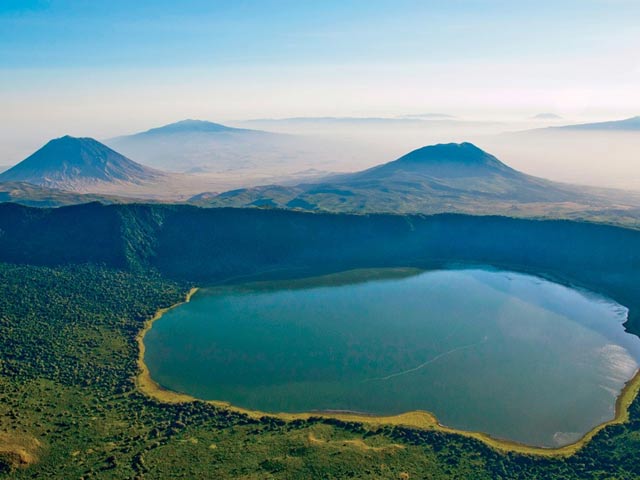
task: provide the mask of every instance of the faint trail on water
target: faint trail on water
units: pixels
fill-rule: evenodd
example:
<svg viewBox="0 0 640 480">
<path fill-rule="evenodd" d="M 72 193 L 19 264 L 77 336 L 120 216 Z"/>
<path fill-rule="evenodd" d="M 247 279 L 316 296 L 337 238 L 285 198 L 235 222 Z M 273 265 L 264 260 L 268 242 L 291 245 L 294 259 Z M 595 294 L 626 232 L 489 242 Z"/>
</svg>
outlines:
<svg viewBox="0 0 640 480">
<path fill-rule="evenodd" d="M 471 344 L 458 347 L 442 353 L 423 363 L 413 368 L 392 374 L 382 377 L 378 377 L 366 380 L 364 380 L 365 382 L 369 381 L 388 380 L 400 376 L 412 373 L 421 369 L 431 364 L 444 357 L 462 350 L 468 349 L 482 344 L 489 340 L 486 335 L 481 341 Z"/>
</svg>

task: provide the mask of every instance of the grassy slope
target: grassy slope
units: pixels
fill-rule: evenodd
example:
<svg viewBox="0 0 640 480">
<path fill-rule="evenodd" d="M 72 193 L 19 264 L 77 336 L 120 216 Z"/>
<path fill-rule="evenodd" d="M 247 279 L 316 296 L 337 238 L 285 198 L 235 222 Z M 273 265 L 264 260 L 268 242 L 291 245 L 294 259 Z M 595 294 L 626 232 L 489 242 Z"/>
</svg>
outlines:
<svg viewBox="0 0 640 480">
<path fill-rule="evenodd" d="M 151 276 L 144 276 L 91 266 L 56 268 L 0 264 L 0 349 L 0 470 L 9 471 L 12 463 L 33 462 L 28 466 L 15 468 L 6 478 L 391 478 L 450 478 L 634 478 L 640 476 L 640 402 L 636 399 L 630 410 L 631 423 L 606 428 L 584 449 L 568 459 L 548 459 L 515 454 L 500 454 L 478 441 L 457 435 L 392 426 L 377 428 L 351 423 L 313 418 L 288 422 L 270 419 L 253 419 L 200 402 L 165 405 L 137 392 L 134 381 L 137 370 L 136 336 L 156 310 L 174 303 L 187 293 L 188 287 Z"/>
</svg>

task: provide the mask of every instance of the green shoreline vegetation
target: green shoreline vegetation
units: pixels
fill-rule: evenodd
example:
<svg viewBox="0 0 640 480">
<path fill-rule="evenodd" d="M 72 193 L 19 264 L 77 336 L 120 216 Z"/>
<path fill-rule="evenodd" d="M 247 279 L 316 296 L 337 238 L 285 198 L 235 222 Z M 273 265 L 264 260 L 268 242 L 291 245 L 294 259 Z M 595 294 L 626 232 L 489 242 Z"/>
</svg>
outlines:
<svg viewBox="0 0 640 480">
<path fill-rule="evenodd" d="M 356 412 L 320 411 L 297 413 L 270 413 L 239 407 L 222 400 L 203 400 L 212 405 L 246 415 L 256 419 L 271 417 L 285 421 L 304 420 L 315 417 L 334 419 L 349 422 L 358 422 L 374 426 L 395 425 L 434 430 L 446 433 L 462 435 L 479 440 L 491 447 L 503 452 L 514 452 L 539 456 L 560 457 L 572 455 L 585 446 L 597 433 L 608 426 L 627 422 L 629 418 L 629 408 L 640 392 L 640 369 L 627 382 L 616 399 L 614 417 L 597 425 L 571 444 L 555 448 L 538 447 L 493 437 L 485 433 L 456 429 L 440 424 L 436 416 L 428 411 L 417 410 L 389 416 L 380 416 Z M 380 279 L 400 278 L 421 273 L 420 269 L 408 268 L 370 269 L 359 269 L 316 277 L 272 282 L 257 281 L 234 287 L 253 289 L 305 288 L 309 285 L 320 286 L 335 286 L 356 281 L 362 282 Z M 204 289 L 194 287 L 187 294 L 183 300 L 167 308 L 160 309 L 144 326 L 137 338 L 139 347 L 139 374 L 137 378 L 137 385 L 141 392 L 161 401 L 172 403 L 189 402 L 200 400 L 193 396 L 165 388 L 153 380 L 144 359 L 145 350 L 144 337 L 157 321 L 168 311 L 190 301 L 193 295 L 200 290 L 213 291 L 227 287 L 211 287 Z"/>
</svg>

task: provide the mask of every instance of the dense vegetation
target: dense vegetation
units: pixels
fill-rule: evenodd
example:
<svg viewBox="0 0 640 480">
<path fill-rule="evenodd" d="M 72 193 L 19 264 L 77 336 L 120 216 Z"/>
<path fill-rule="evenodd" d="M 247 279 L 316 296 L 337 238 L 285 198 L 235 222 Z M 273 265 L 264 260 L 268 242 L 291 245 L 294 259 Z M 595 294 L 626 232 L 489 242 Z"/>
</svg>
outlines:
<svg viewBox="0 0 640 480">
<path fill-rule="evenodd" d="M 454 263 L 483 263 L 551 276 L 609 295 L 632 310 L 629 328 L 639 332 L 637 301 L 640 282 L 640 231 L 604 225 L 558 220 L 531 220 L 449 214 L 404 216 L 387 214 L 356 215 L 249 209 L 206 209 L 189 206 L 149 205 L 110 205 L 90 204 L 54 209 L 40 209 L 7 204 L 0 206 L 0 261 L 51 266 L 85 263 L 101 263 L 113 268 L 142 272 L 152 269 L 173 280 L 210 284 L 250 276 L 305 276 L 363 267 L 405 266 L 433 267 Z"/>
<path fill-rule="evenodd" d="M 568 222 L 528 222 L 505 219 L 452 216 L 433 217 L 349 217 L 278 212 L 215 210 L 170 207 L 89 205 L 50 211 L 5 205 L 0 212 L 0 271 L 0 470 L 9 478 L 473 478 L 482 479 L 511 478 L 640 478 L 640 399 L 632 404 L 629 423 L 606 428 L 575 456 L 555 459 L 497 452 L 477 440 L 457 435 L 392 426 L 378 427 L 315 418 L 288 422 L 267 418 L 256 420 L 200 402 L 165 404 L 144 396 L 135 389 L 137 349 L 135 337 L 152 313 L 181 299 L 194 281 L 222 281 L 235 271 L 249 276 L 278 268 L 298 268 L 292 272 L 349 267 L 377 260 L 381 264 L 428 264 L 432 262 L 474 260 L 517 265 L 597 287 L 637 311 L 639 232 Z M 498 252 L 495 242 L 516 246 Z"/>
</svg>

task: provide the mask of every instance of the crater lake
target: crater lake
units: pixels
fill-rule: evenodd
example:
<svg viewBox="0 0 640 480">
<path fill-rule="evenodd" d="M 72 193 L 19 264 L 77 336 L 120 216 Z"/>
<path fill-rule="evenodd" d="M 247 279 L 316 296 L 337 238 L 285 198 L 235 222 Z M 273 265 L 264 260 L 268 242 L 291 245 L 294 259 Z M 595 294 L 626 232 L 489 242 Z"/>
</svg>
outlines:
<svg viewBox="0 0 640 480">
<path fill-rule="evenodd" d="M 624 306 L 598 295 L 530 275 L 482 268 L 424 271 L 409 269 L 359 270 L 301 280 L 262 282 L 200 289 L 189 302 L 167 311 L 145 335 L 145 361 L 154 380 L 163 387 L 204 399 L 230 402 L 234 406 L 266 412 L 348 411 L 371 415 L 390 415 L 419 410 L 432 412 L 441 424 L 458 429 L 483 432 L 494 437 L 536 446 L 555 447 L 572 443 L 594 427 L 614 417 L 617 396 L 637 371 L 640 360 L 640 340 L 623 329 L 628 311 Z"/>
</svg>

